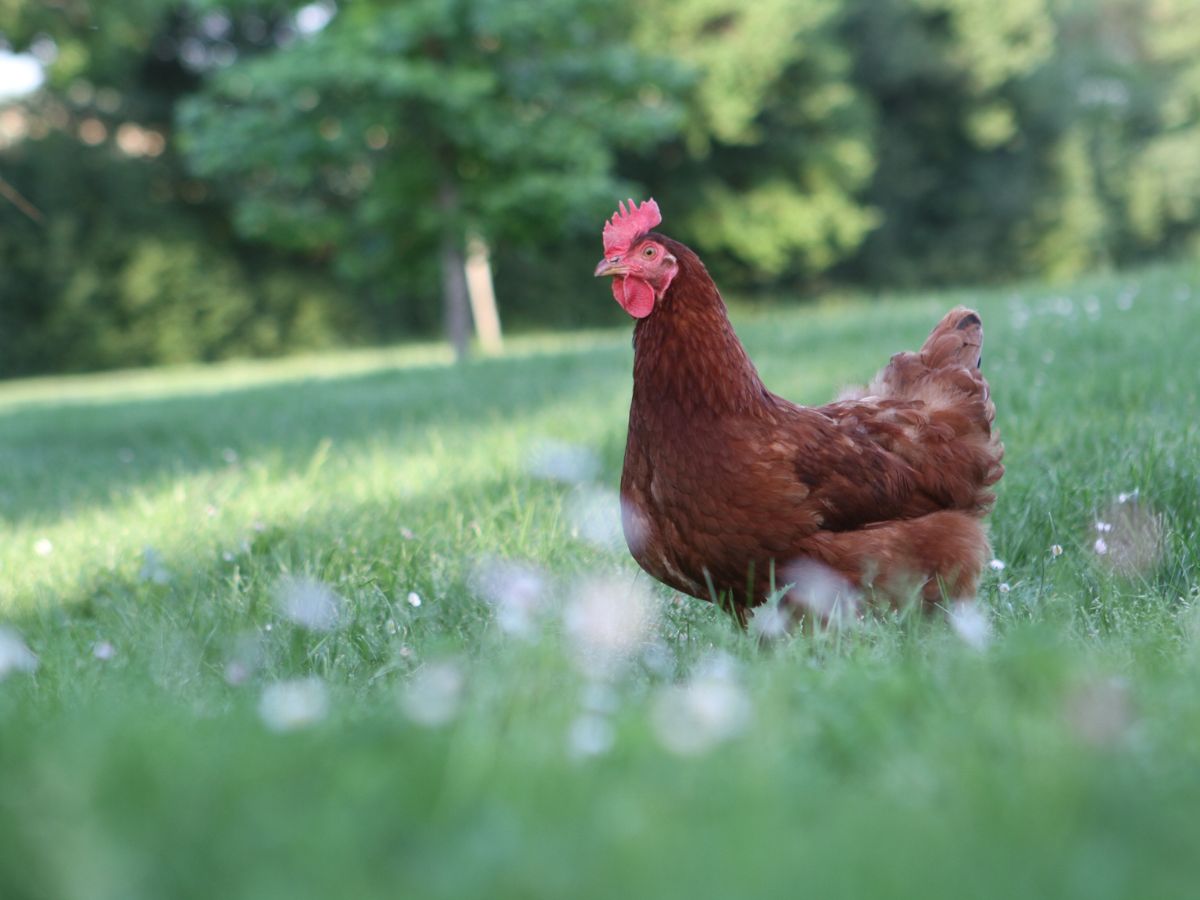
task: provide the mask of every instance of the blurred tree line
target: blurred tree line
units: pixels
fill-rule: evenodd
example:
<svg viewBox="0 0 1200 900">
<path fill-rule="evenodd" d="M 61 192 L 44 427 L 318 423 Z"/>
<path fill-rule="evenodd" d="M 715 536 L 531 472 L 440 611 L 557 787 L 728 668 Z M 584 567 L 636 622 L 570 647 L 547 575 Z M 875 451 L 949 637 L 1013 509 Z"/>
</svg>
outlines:
<svg viewBox="0 0 1200 900">
<path fill-rule="evenodd" d="M 0 46 L 41 60 L 47 81 L 36 93 L 0 101 L 0 375 L 245 356 L 433 333 L 444 323 L 461 335 L 468 322 L 463 266 L 480 247 L 490 258 L 501 311 L 509 324 L 563 326 L 620 320 L 620 311 L 590 284 L 602 222 L 620 196 L 657 197 L 671 233 L 695 247 L 728 290 L 800 297 L 832 281 L 889 287 L 991 281 L 1031 275 L 1055 277 L 1200 248 L 1200 0 L 680 0 L 316 0 L 0 0 Z"/>
</svg>

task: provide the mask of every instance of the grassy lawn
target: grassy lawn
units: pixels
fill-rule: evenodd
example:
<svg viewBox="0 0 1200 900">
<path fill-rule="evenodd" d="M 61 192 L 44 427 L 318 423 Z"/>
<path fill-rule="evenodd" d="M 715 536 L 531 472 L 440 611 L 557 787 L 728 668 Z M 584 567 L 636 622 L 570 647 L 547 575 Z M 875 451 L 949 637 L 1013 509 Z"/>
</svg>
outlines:
<svg viewBox="0 0 1200 900">
<path fill-rule="evenodd" d="M 708 605 L 676 596 L 640 575 L 612 534 L 630 383 L 629 330 L 518 342 L 509 356 L 453 369 L 436 348 L 0 384 L 0 898 L 796 897 L 1193 897 L 1200 880 L 1200 266 L 1158 268 L 1076 284 L 740 313 L 735 323 L 769 386 L 800 402 L 824 402 L 843 384 L 867 379 L 894 351 L 915 346 L 949 304 L 980 307 L 988 334 L 984 356 L 1008 453 L 991 532 L 998 566 L 985 580 L 975 621 L 882 613 L 847 629 L 760 646 Z"/>
</svg>

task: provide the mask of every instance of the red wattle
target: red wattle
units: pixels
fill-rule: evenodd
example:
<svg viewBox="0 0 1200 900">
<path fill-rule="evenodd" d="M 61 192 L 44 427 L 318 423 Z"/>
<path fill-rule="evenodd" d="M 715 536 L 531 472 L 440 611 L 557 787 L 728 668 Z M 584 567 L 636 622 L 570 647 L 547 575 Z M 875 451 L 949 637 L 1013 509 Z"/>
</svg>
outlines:
<svg viewBox="0 0 1200 900">
<path fill-rule="evenodd" d="M 631 277 L 614 278 L 612 286 L 614 297 L 626 312 L 635 318 L 644 318 L 652 311 L 655 300 L 654 291 L 650 284 L 642 280 Z"/>
</svg>

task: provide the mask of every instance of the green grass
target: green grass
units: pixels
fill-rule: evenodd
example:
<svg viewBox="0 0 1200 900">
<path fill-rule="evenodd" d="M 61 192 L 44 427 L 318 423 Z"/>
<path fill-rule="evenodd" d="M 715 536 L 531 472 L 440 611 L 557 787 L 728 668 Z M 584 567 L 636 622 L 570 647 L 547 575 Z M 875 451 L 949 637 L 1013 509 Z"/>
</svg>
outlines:
<svg viewBox="0 0 1200 900">
<path fill-rule="evenodd" d="M 760 647 L 710 607 L 652 585 L 618 547 L 590 541 L 575 512 L 591 498 L 605 511 L 619 476 L 632 361 L 627 331 L 520 341 L 508 357 L 452 368 L 436 348 L 0 384 L 0 621 L 38 656 L 37 670 L 0 679 L 0 898 L 611 897 L 1194 897 L 1200 880 L 1200 583 L 1199 268 L 1157 268 L 1073 285 L 749 312 L 735 319 L 768 385 L 801 402 L 824 402 L 843 384 L 867 379 L 891 352 L 916 345 L 949 304 L 969 301 L 984 313 L 985 360 L 1008 453 L 991 535 L 1005 570 L 988 574 L 979 599 L 993 632 L 983 650 L 961 641 L 943 615 L 876 615 L 851 628 Z M 621 659 L 602 671 L 580 664 L 580 617 L 608 598 L 628 621 L 628 578 L 635 597 L 649 594 L 654 623 Z M 505 560 L 541 573 L 544 606 L 529 634 L 509 633 L 482 596 Z M 260 714 L 264 693 L 277 681 L 319 677 L 329 704 L 307 727 L 273 731 Z M 322 581 L 344 600 L 333 629 L 307 632 L 280 613 L 280 584 L 288 575 Z M 528 462 L 550 440 L 589 449 L 598 465 L 585 486 L 540 478 Z M 682 706 L 686 683 L 711 713 L 708 732 Z M 710 743 L 682 756 L 671 748 L 708 735 Z"/>
</svg>

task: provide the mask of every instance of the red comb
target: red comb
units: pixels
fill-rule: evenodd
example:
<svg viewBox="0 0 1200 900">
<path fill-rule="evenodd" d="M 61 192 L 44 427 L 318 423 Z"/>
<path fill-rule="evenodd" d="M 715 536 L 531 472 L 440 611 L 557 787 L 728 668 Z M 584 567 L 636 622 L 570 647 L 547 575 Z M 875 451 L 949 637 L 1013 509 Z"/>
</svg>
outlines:
<svg viewBox="0 0 1200 900">
<path fill-rule="evenodd" d="M 637 206 L 631 198 L 627 209 L 624 202 L 619 204 L 619 209 L 605 225 L 603 231 L 604 252 L 606 256 L 618 255 L 627 251 L 634 239 L 658 225 L 662 220 L 658 206 L 652 198 Z"/>
</svg>

